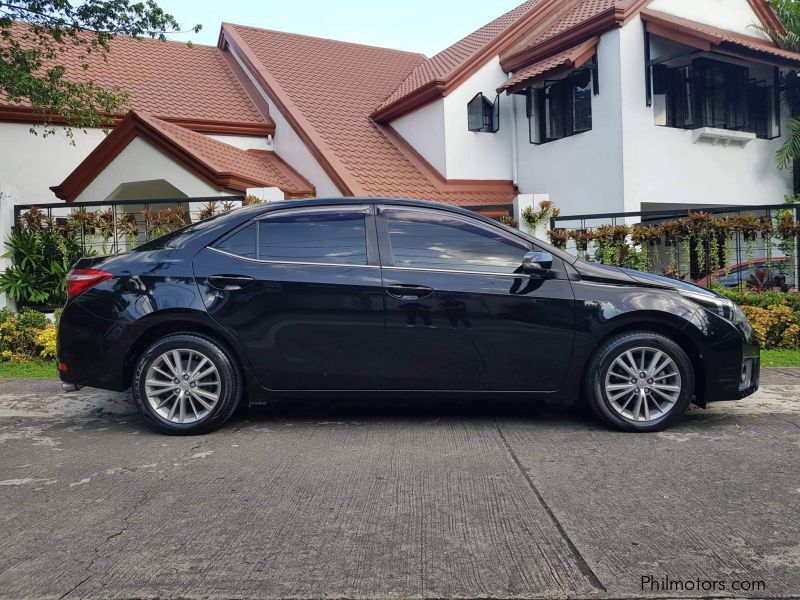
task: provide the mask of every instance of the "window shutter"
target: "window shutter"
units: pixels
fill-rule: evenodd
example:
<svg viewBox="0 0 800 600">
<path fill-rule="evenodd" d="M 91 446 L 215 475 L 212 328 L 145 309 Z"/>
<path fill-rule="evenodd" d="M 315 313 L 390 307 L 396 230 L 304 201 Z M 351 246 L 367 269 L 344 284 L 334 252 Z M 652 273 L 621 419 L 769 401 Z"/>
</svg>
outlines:
<svg viewBox="0 0 800 600">
<path fill-rule="evenodd" d="M 533 108 L 535 89 L 529 86 L 526 91 L 526 116 L 529 120 L 533 116 L 534 112 Z"/>
<path fill-rule="evenodd" d="M 575 133 L 584 132 L 592 129 L 592 72 L 588 68 L 575 72 L 571 78 L 574 97 L 573 102 L 573 129 Z"/>
<path fill-rule="evenodd" d="M 500 120 L 500 116 L 499 112 L 500 108 L 500 98 L 499 93 L 495 99 L 494 103 L 492 107 L 492 113 L 491 126 L 490 130 L 493 134 L 499 130 Z"/>
<path fill-rule="evenodd" d="M 484 98 L 482 93 L 478 93 L 468 104 L 468 131 L 479 132 L 484 130 Z"/>
</svg>

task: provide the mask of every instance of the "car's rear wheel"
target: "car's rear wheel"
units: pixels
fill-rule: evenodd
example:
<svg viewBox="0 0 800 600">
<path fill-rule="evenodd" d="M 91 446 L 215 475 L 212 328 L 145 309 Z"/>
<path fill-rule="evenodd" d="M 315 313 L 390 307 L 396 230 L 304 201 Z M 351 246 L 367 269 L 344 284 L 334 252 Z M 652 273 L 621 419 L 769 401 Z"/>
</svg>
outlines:
<svg viewBox="0 0 800 600">
<path fill-rule="evenodd" d="M 179 435 L 206 433 L 220 427 L 235 411 L 241 396 L 241 385 L 238 371 L 233 360 L 223 348 L 205 337 L 189 334 L 177 334 L 167 336 L 151 344 L 138 360 L 133 379 L 133 395 L 145 419 L 153 426 L 164 433 Z"/>
<path fill-rule="evenodd" d="M 685 351 L 670 338 L 656 332 L 638 331 L 615 336 L 601 345 L 588 364 L 585 379 L 585 394 L 594 413 L 607 423 L 620 430 L 646 432 L 663 430 L 682 416 L 691 402 L 694 391 L 694 371 L 690 360 Z"/>
</svg>

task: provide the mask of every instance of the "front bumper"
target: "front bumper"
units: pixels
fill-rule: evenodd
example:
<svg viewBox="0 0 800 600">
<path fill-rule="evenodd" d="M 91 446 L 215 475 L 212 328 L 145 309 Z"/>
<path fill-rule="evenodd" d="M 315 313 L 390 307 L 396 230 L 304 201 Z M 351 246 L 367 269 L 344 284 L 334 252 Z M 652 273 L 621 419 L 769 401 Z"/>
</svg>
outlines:
<svg viewBox="0 0 800 600">
<path fill-rule="evenodd" d="M 716 360 L 716 368 L 707 373 L 705 402 L 711 402 L 737 400 L 745 398 L 755 393 L 759 387 L 761 362 L 759 345 L 751 329 L 736 328 L 738 339 L 734 340 L 732 346 L 723 356 L 722 360 Z"/>
</svg>

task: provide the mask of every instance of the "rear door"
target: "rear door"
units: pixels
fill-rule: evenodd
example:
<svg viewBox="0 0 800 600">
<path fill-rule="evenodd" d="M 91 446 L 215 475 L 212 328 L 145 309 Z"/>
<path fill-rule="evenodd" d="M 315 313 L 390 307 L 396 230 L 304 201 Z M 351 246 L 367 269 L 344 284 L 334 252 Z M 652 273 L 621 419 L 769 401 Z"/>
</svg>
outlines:
<svg viewBox="0 0 800 600">
<path fill-rule="evenodd" d="M 521 272 L 523 256 L 533 248 L 527 241 L 503 229 L 472 218 L 441 210 L 386 205 L 378 207 L 377 219 L 386 307 L 386 389 L 452 390 L 549 391 L 561 386 L 571 357 L 574 331 L 574 296 L 563 265 L 556 258 L 555 275 L 552 279 L 535 279 Z"/>
<path fill-rule="evenodd" d="M 245 349 L 256 376 L 265 387 L 275 390 L 324 390 L 377 389 L 381 387 L 383 362 L 383 297 L 372 206 L 344 205 L 340 206 L 296 208 L 273 212 L 245 225 L 197 255 L 193 266 L 210 315 L 235 336 Z"/>
</svg>

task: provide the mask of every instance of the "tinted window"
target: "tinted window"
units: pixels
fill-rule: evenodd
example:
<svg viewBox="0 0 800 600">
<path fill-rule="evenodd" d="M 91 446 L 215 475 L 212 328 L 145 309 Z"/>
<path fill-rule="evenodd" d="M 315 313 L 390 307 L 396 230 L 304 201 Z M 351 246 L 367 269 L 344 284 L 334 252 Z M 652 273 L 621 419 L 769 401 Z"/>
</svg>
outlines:
<svg viewBox="0 0 800 600">
<path fill-rule="evenodd" d="M 247 258 L 256 258 L 256 224 L 251 224 L 238 232 L 226 238 L 221 242 L 216 245 L 217 249 Z"/>
<path fill-rule="evenodd" d="M 521 266 L 524 254 L 531 248 L 523 242 L 511 239 L 498 230 L 470 223 L 466 220 L 449 216 L 443 213 L 397 209 L 388 209 L 383 212 L 387 219 L 394 266 L 470 271 L 512 273 Z"/>
<path fill-rule="evenodd" d="M 270 217 L 259 222 L 258 243 L 258 258 L 264 260 L 361 265 L 367 264 L 365 213 L 361 212 L 347 211 L 336 211 L 302 212 Z"/>
</svg>

